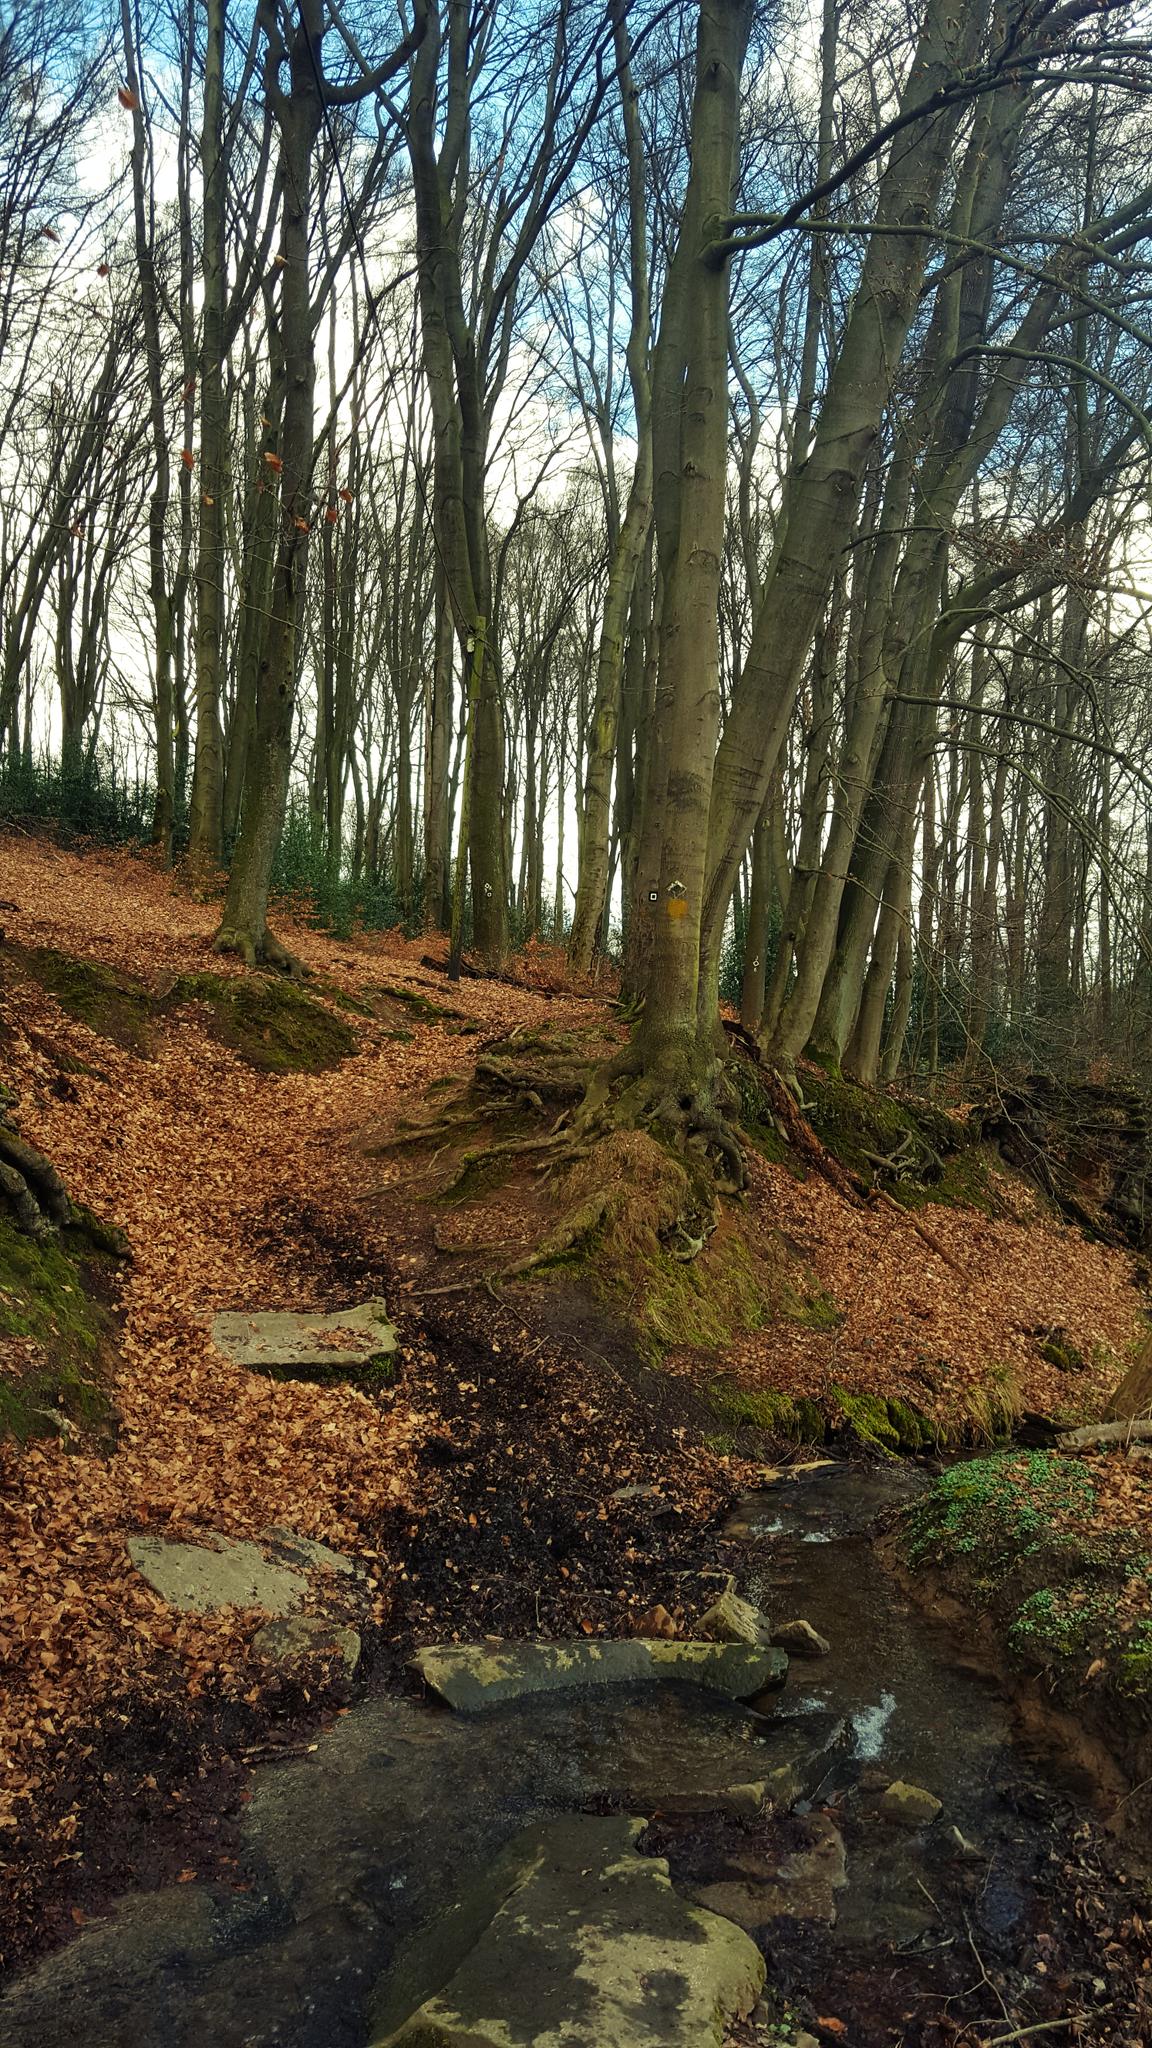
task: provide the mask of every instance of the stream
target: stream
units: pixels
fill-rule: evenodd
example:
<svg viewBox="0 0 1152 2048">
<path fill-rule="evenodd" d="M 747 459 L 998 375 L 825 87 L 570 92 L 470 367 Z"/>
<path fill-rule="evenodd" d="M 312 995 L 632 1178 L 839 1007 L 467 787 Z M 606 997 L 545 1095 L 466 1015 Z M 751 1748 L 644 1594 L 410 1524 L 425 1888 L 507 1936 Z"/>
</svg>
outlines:
<svg viewBox="0 0 1152 2048">
<path fill-rule="evenodd" d="M 546 1695 L 472 1718 L 399 1697 L 371 1697 L 344 1714 L 301 1756 L 257 1770 L 245 1823 L 244 1889 L 197 1881 L 124 1897 L 114 1911 L 17 1980 L 0 2003 L 0 2042 L 14 2048 L 367 2048 L 445 1981 L 485 1920 L 485 1878 L 503 1847 L 528 1824 L 575 1811 L 644 1814 L 650 1823 L 641 1846 L 667 1857 L 676 1886 L 754 1927 L 768 1958 L 768 1990 L 789 2005 L 839 2019 L 847 2048 L 943 2042 L 964 2021 L 982 2038 L 1009 2032 L 1008 2010 L 1041 2021 L 1053 2010 L 1039 1958 L 1048 1936 L 1053 1845 L 1064 1841 L 1086 1791 L 1024 1740 L 1007 1696 L 961 1657 L 946 1632 L 905 1600 L 868 1540 L 875 1518 L 924 1484 L 916 1468 L 828 1465 L 797 1473 L 741 1504 L 726 1533 L 746 1548 L 740 1588 L 777 1620 L 802 1615 L 832 1643 L 828 1657 L 795 1660 L 769 1715 L 677 1686 Z M 718 1793 L 792 1765 L 800 1796 L 793 1809 L 750 1820 L 725 1809 Z M 915 1832 L 884 1819 L 878 1801 L 894 1778 L 925 1789 L 944 1803 L 936 1825 Z M 1073 1972 L 1079 2002 L 1101 1997 L 1104 1980 Z M 782 2039 L 753 2027 L 740 2041 Z"/>
</svg>

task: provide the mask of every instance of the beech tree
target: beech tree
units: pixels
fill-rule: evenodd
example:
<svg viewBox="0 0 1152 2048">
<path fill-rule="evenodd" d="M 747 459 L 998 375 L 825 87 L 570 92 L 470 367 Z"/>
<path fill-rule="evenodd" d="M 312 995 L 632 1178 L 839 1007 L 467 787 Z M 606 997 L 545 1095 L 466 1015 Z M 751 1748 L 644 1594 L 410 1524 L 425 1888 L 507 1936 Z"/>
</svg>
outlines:
<svg viewBox="0 0 1152 2048">
<path fill-rule="evenodd" d="M 794 47 L 782 20 L 750 4 L 571 1 L 547 12 L 424 0 L 387 35 L 373 9 L 167 0 L 150 15 L 118 7 L 103 42 L 82 14 L 13 20 L 0 48 L 0 787 L 17 802 L 44 751 L 90 778 L 139 760 L 158 842 L 204 886 L 229 868 L 219 942 L 256 966 L 293 968 L 267 927 L 273 873 L 307 880 L 324 904 L 449 930 L 451 962 L 500 971 L 514 937 L 554 938 L 578 977 L 605 958 L 637 1013 L 631 1044 L 593 1088 L 588 1117 L 654 1125 L 740 1179 L 727 1105 L 720 989 L 781 1073 L 810 1058 L 870 1085 L 1003 1057 L 1077 1059 L 1088 1044 L 1138 1047 L 1152 1007 L 1152 669 L 1142 541 L 1151 437 L 1144 277 L 1152 168 L 1139 116 L 1150 60 L 1131 1 L 879 8 L 853 22 L 830 0 Z"/>
</svg>

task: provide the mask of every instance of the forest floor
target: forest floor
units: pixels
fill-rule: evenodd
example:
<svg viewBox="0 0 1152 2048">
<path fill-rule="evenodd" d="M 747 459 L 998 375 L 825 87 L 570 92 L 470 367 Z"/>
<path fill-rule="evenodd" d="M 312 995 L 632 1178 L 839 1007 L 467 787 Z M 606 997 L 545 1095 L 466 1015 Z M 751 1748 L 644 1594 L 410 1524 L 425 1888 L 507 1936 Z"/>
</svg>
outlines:
<svg viewBox="0 0 1152 2048">
<path fill-rule="evenodd" d="M 312 1684 L 273 1677 L 248 1648 L 242 1618 L 172 1617 L 127 1561 L 128 1533 L 256 1535 L 276 1524 L 353 1551 L 374 1570 L 369 1683 L 395 1684 L 412 1643 L 468 1634 L 620 1634 L 659 1604 L 682 1631 L 715 1594 L 719 1531 L 735 1494 L 755 1483 L 757 1450 L 740 1431 L 752 1396 L 814 1401 L 850 1447 L 854 1398 L 900 1400 L 959 1436 L 993 1385 L 1018 1409 L 1065 1416 L 1098 1414 L 1141 1327 L 1135 1262 L 1066 1228 L 1015 1179 L 992 1172 L 993 1202 L 917 1215 L 850 1203 L 821 1177 L 754 1153 L 741 1232 L 771 1241 L 801 1289 L 800 1313 L 764 1318 L 723 1345 L 674 1342 L 643 1358 L 586 1285 L 473 1286 L 497 1249 L 505 1264 L 539 1232 L 542 1197 L 527 1183 L 474 1187 L 450 1207 L 427 1199 L 435 1160 L 383 1149 L 406 1120 L 429 1119 L 467 1083 L 481 1049 L 513 1032 L 610 1045 L 624 1029 L 602 995 L 564 987 L 557 958 L 533 949 L 508 980 L 449 983 L 426 963 L 429 942 L 382 934 L 331 937 L 282 909 L 276 928 L 308 968 L 307 993 L 332 1022 L 331 1062 L 317 1071 L 276 1070 L 276 1027 L 221 1031 L 218 987 L 251 979 L 210 952 L 218 906 L 195 899 L 143 855 L 64 849 L 36 836 L 0 840 L 0 1074 L 21 1132 L 54 1160 L 74 1197 L 126 1232 L 132 1255 L 114 1285 L 114 1329 L 106 1350 L 115 1444 L 72 1431 L 0 1444 L 0 1845 L 0 1949 L 10 1962 L 83 1922 L 118 1887 L 227 1866 L 249 1760 L 340 1711 L 349 1694 L 329 1673 Z M 402 1339 L 397 1384 L 375 1392 L 262 1379 L 226 1361 L 211 1344 L 210 1319 L 222 1309 L 341 1306 L 383 1292 Z M 36 1365 L 37 1338 L 10 1335 L 3 1366 L 16 1383 Z"/>
</svg>

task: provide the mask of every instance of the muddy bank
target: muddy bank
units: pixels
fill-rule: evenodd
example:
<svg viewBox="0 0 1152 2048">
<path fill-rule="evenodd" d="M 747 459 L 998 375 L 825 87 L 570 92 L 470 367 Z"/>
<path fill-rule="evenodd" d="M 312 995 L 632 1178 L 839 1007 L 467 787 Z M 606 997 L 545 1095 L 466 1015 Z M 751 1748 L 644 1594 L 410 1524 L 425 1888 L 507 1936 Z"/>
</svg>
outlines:
<svg viewBox="0 0 1152 2048">
<path fill-rule="evenodd" d="M 1086 1770 L 1117 1827 L 1146 1835 L 1152 1802 L 1152 1460 L 1140 1444 L 1097 1451 L 1013 1449 L 993 1458 L 974 1458 L 947 1470 L 890 1532 L 884 1558 L 916 1603 L 964 1628 L 986 1665 L 1010 1689 L 1026 1722 L 1040 1734 L 1046 1730 Z"/>
</svg>

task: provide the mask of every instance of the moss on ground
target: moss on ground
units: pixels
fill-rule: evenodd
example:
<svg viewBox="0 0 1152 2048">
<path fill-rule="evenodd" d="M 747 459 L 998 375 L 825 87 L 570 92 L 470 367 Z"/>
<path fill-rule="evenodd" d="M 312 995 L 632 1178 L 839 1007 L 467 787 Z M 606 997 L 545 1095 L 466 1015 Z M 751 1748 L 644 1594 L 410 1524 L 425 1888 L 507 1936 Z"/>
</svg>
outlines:
<svg viewBox="0 0 1152 2048">
<path fill-rule="evenodd" d="M 5 1355 L 5 1368 L 0 1373 L 0 1436 L 11 1435 L 22 1443 L 36 1436 L 98 1429 L 110 1419 L 111 1405 L 102 1381 L 110 1318 L 90 1292 L 87 1255 L 94 1252 L 93 1238 L 83 1222 L 60 1238 L 33 1239 L 20 1231 L 8 1216 L 0 1213 L 0 1349 Z"/>
<path fill-rule="evenodd" d="M 1118 1695 L 1152 1710 L 1152 1532 L 1138 1520 L 1117 1525 L 1099 1510 L 1110 1467 L 1058 1452 L 1016 1450 L 955 1464 L 905 1515 L 900 1545 L 913 1569 L 937 1568 L 1002 1625 L 1010 1649 L 1026 1663 L 1050 1667 L 1070 1697 L 1080 1698 L 1087 1664 L 1101 1659 L 1103 1675 Z"/>
<path fill-rule="evenodd" d="M 827 1422 L 819 1404 L 804 1397 L 795 1398 L 778 1392 L 746 1389 L 727 1379 L 719 1379 L 709 1388 L 706 1399 L 711 1410 L 720 1420 L 730 1423 L 737 1429 L 752 1428 L 771 1435 L 806 1443 L 824 1443 L 828 1433 Z"/>
<path fill-rule="evenodd" d="M 676 1347 L 715 1348 L 731 1342 L 736 1335 L 762 1327 L 772 1311 L 764 1275 L 745 1242 L 734 1233 L 717 1234 L 698 1257 L 688 1262 L 674 1257 L 662 1247 L 646 1261 L 642 1279 L 643 1307 L 642 1330 L 648 1349 L 658 1354 Z"/>
<path fill-rule="evenodd" d="M 284 978 L 256 974 L 228 977 L 204 971 L 181 976 L 165 998 L 166 1007 L 173 1009 L 195 1004 L 205 1012 L 209 1035 L 236 1052 L 248 1065 L 268 1073 L 319 1072 L 337 1065 L 354 1050 L 356 1041 L 352 1026 Z"/>
<path fill-rule="evenodd" d="M 352 1025 L 294 984 L 277 976 L 254 974 L 232 977 L 202 971 L 182 975 L 160 998 L 132 976 L 95 960 L 68 955 L 51 948 L 8 948 L 18 967 L 58 1000 L 62 1009 L 104 1038 L 144 1056 L 153 1050 L 159 1018 L 172 1011 L 195 1003 L 210 1035 L 257 1069 L 271 1073 L 318 1072 L 336 1065 L 356 1048 Z"/>
<path fill-rule="evenodd" d="M 137 1053 L 147 1054 L 152 1048 L 154 1032 L 154 1001 L 141 982 L 96 960 L 80 958 L 46 947 L 30 949 L 10 948 L 23 971 L 57 1000 L 63 1010 L 100 1036 Z"/>
<path fill-rule="evenodd" d="M 830 1153 L 868 1185 L 878 1184 L 910 1210 L 932 1203 L 1000 1213 L 992 1175 L 993 1152 L 978 1143 L 978 1132 L 928 1103 L 915 1102 L 865 1088 L 842 1077 L 804 1071 L 803 1086 L 812 1128 Z M 886 1172 L 883 1162 L 900 1154 L 899 1165 Z"/>
<path fill-rule="evenodd" d="M 975 1392 L 954 1426 L 945 1426 L 906 1399 L 857 1392 L 835 1385 L 827 1401 L 744 1387 L 724 1376 L 711 1383 L 706 1398 L 713 1415 L 730 1425 L 817 1444 L 846 1433 L 863 1447 L 888 1457 L 911 1455 L 971 1444 L 988 1445 L 1006 1434 L 1016 1413 L 997 1383 Z"/>
<path fill-rule="evenodd" d="M 421 1022 L 454 1025 L 462 1029 L 478 1029 L 475 1022 L 457 1009 L 437 1002 L 417 990 L 401 985 L 381 984 L 365 987 L 362 994 L 369 999 L 375 998 L 379 1002 L 402 1005 L 407 1012 Z"/>
</svg>

